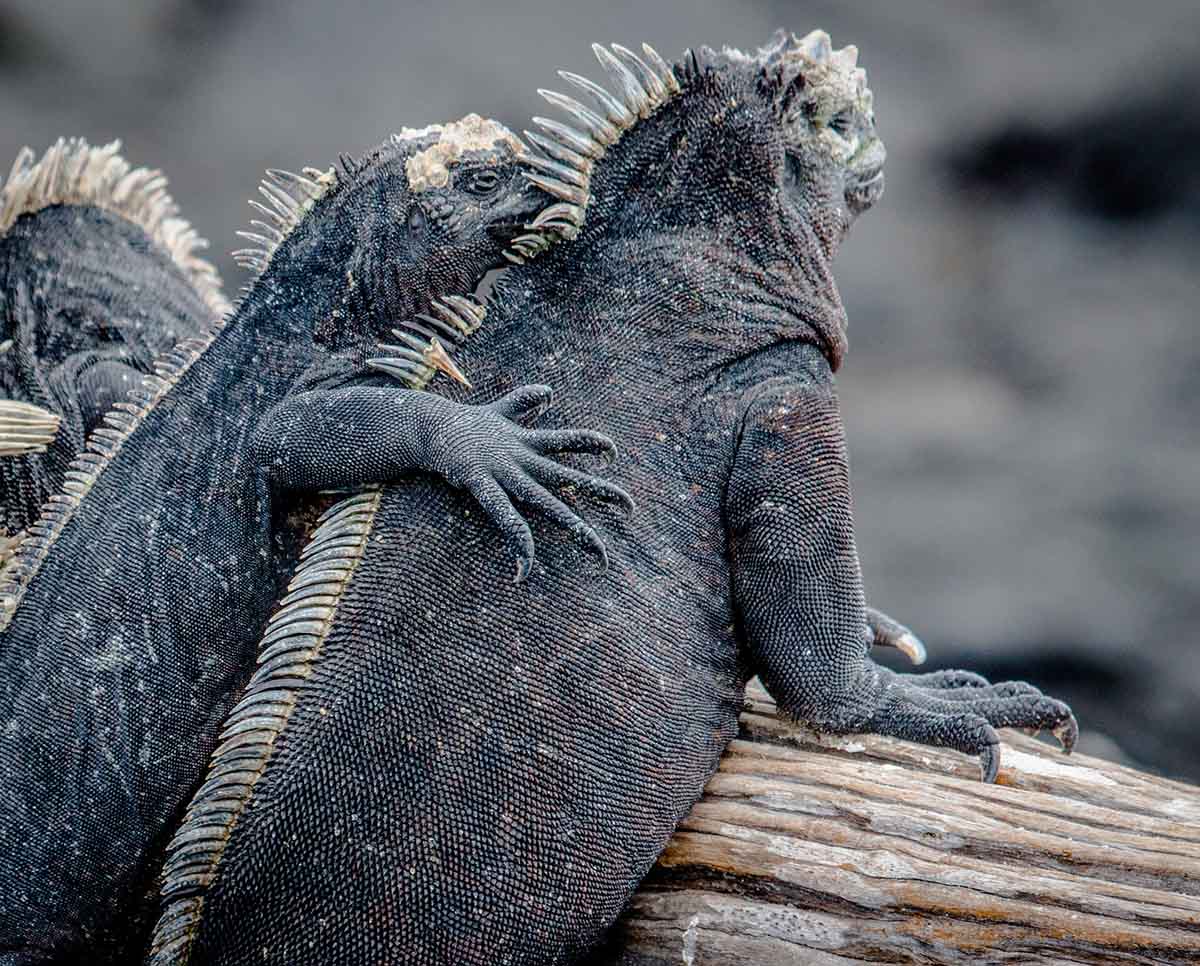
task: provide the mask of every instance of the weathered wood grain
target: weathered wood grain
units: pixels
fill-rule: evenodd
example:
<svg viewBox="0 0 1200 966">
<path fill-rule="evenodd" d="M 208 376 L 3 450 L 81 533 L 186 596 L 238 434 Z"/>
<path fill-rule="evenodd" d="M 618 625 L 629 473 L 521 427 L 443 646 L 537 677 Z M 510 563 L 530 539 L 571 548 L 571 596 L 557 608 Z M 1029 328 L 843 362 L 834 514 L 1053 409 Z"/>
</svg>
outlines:
<svg viewBox="0 0 1200 966">
<path fill-rule="evenodd" d="M 738 740 L 734 741 L 701 800 L 681 826 L 624 916 L 602 961 L 620 966 L 738 964 L 950 963 L 1200 963 L 1200 790 L 1085 756 L 1063 756 L 1055 747 L 1006 731 L 998 784 L 983 785 L 975 761 L 954 753 L 881 738 L 823 739 L 779 719 L 764 692 L 754 688 Z"/>
</svg>

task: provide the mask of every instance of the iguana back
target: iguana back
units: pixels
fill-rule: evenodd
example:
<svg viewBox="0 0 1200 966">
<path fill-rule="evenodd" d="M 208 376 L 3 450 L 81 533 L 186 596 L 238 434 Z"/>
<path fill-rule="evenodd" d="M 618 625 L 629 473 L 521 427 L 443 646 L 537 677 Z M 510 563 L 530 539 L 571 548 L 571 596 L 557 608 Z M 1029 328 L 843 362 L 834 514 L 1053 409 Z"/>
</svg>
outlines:
<svg viewBox="0 0 1200 966">
<path fill-rule="evenodd" d="M 229 311 L 215 269 L 197 254 L 206 245 L 180 217 L 160 171 L 131 167 L 119 154 L 119 142 L 93 148 L 83 141 L 59 139 L 39 160 L 26 148 L 18 156 L 8 180 L 0 186 L 0 382 L 1 396 L 37 405 L 60 418 L 57 435 L 42 451 L 0 459 L 0 506 L 4 512 L 3 530 L 18 535 L 36 520 L 46 499 L 61 490 L 68 465 L 83 449 L 85 439 L 114 402 L 122 401 L 159 356 L 184 339 L 200 335 Z"/>
</svg>

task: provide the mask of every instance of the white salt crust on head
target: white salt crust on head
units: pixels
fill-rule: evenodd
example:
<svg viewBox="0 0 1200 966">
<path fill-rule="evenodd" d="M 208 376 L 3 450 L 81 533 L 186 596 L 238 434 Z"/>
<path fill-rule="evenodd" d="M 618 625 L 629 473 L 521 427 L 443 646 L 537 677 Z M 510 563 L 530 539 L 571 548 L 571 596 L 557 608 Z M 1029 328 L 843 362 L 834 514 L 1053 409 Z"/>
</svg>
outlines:
<svg viewBox="0 0 1200 966">
<path fill-rule="evenodd" d="M 436 133 L 439 137 L 436 142 L 407 160 L 405 169 L 411 191 L 415 193 L 446 186 L 449 181 L 449 169 L 465 152 L 490 150 L 499 144 L 507 144 L 517 157 L 525 153 L 525 147 L 513 133 L 497 122 L 472 113 L 458 121 L 443 125 L 437 124 L 419 129 L 402 129 L 396 137 L 400 140 L 419 139 Z"/>
</svg>

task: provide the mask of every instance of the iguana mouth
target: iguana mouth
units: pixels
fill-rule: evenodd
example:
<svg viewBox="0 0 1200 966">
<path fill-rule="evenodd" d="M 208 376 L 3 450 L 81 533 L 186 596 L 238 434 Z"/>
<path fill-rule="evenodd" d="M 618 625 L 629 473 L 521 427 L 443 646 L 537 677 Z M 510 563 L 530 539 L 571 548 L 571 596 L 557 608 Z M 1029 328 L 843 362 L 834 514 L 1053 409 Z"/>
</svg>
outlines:
<svg viewBox="0 0 1200 966">
<path fill-rule="evenodd" d="M 885 184 L 884 169 L 886 154 L 881 142 L 877 140 L 863 152 L 861 162 L 849 168 L 844 194 L 846 203 L 852 213 L 857 216 L 877 203 L 883 193 Z"/>
<path fill-rule="evenodd" d="M 531 230 L 528 226 L 544 209 L 556 200 L 543 190 L 528 182 L 524 189 L 502 204 L 490 210 L 488 232 L 493 239 L 503 244 L 509 244 L 519 236 Z"/>
</svg>

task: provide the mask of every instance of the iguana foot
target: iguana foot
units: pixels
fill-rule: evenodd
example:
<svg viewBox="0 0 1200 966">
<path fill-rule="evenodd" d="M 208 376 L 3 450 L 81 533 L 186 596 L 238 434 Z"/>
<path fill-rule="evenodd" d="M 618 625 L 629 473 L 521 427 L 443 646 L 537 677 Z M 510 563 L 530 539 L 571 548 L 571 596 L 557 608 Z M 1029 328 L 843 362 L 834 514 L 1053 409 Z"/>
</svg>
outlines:
<svg viewBox="0 0 1200 966">
<path fill-rule="evenodd" d="M 994 782 L 1000 764 L 999 739 L 994 729 L 1004 727 L 1051 731 L 1068 754 L 1078 739 L 1078 725 L 1068 705 L 1044 695 L 1036 688 L 1023 682 L 1006 682 L 993 685 L 980 676 L 966 671 L 943 671 L 924 674 L 900 674 L 869 664 L 868 673 L 878 677 L 873 686 L 874 706 L 866 722 L 851 729 L 857 732 L 872 733 L 935 746 L 951 748 L 967 754 L 980 756 L 983 781 Z"/>
<path fill-rule="evenodd" d="M 591 430 L 541 430 L 526 428 L 518 420 L 534 418 L 553 401 L 552 389 L 543 385 L 526 385 L 487 405 L 464 407 L 456 417 L 464 423 L 460 431 L 446 437 L 456 441 L 444 455 L 444 465 L 437 467 L 451 483 L 467 489 L 514 549 L 518 558 L 516 582 L 526 579 L 536 559 L 531 529 L 513 502 L 538 511 L 567 530 L 608 569 L 606 547 L 594 528 L 551 492 L 551 488 L 567 488 L 621 508 L 626 514 L 634 510 L 633 500 L 624 489 L 601 478 L 555 461 L 549 457 L 570 453 L 604 456 L 610 463 L 616 456 L 616 446 L 609 437 Z"/>
</svg>

